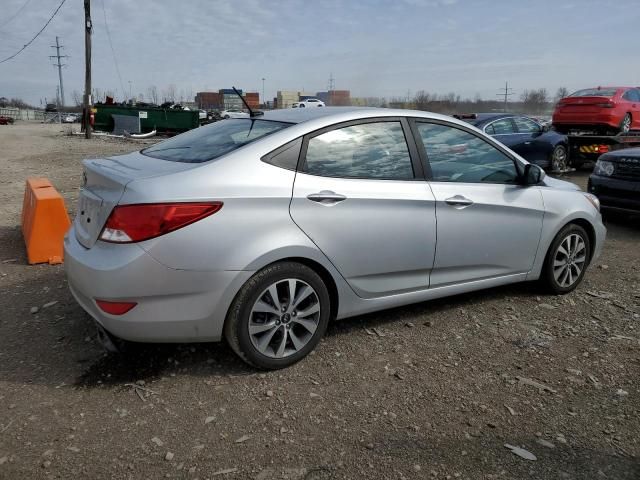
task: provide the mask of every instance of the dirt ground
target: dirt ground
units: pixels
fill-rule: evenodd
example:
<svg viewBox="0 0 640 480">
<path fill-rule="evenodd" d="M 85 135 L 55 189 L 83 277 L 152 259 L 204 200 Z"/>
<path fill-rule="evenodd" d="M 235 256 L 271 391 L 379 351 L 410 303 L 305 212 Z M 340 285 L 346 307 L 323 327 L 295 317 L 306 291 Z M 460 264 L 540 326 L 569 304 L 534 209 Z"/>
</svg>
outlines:
<svg viewBox="0 0 640 480">
<path fill-rule="evenodd" d="M 225 344 L 145 345 L 127 357 L 105 353 L 95 339 L 94 325 L 68 292 L 62 266 L 27 266 L 20 226 L 20 214 L 25 177 L 46 175 L 63 194 L 71 215 L 74 211 L 83 158 L 126 152 L 142 147 L 131 142 L 66 136 L 59 125 L 18 124 L 0 129 L 0 479 L 90 478 L 277 479 L 640 479 L 640 220 L 636 218 L 607 218 L 608 237 L 601 259 L 589 268 L 584 283 L 574 293 L 560 297 L 543 295 L 534 284 L 520 284 L 387 311 L 334 323 L 315 353 L 292 368 L 272 373 L 256 372 L 239 361 Z M 522 447 L 538 459 L 530 461 L 513 453 L 505 444 Z M 585 187 L 587 171 L 572 174 L 568 178 Z"/>
</svg>

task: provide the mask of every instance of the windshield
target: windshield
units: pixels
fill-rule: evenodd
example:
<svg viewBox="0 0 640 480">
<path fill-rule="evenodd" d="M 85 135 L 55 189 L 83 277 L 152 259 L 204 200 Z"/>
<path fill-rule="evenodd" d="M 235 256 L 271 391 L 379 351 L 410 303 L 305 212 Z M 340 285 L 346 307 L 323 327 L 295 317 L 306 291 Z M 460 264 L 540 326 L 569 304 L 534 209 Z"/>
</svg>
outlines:
<svg viewBox="0 0 640 480">
<path fill-rule="evenodd" d="M 188 163 L 200 163 L 213 160 L 256 140 L 292 125 L 289 123 L 251 119 L 246 119 L 229 119 L 198 128 L 159 143 L 141 151 L 144 155 L 165 160 Z"/>
<path fill-rule="evenodd" d="M 616 89 L 584 89 L 575 92 L 569 96 L 572 97 L 584 97 L 589 96 L 608 97 L 613 97 L 616 93 Z"/>
</svg>

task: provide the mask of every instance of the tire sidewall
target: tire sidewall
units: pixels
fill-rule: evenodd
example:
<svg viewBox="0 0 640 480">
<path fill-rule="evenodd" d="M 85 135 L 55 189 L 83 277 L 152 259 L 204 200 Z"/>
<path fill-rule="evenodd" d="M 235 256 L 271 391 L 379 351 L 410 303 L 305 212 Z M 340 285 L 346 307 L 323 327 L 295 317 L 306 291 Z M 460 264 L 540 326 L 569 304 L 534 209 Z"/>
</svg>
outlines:
<svg viewBox="0 0 640 480">
<path fill-rule="evenodd" d="M 231 314 L 236 316 L 231 319 L 233 327 L 229 334 L 234 335 L 243 356 L 250 364 L 262 369 L 277 369 L 287 367 L 299 361 L 311 352 L 318 344 L 326 331 L 330 317 L 330 297 L 326 286 L 320 276 L 311 269 L 301 264 L 293 263 L 283 263 L 270 266 L 249 280 L 234 303 Z M 253 345 L 248 331 L 250 314 L 254 304 L 267 288 L 274 283 L 289 278 L 297 279 L 308 283 L 316 292 L 320 305 L 320 316 L 317 328 L 309 342 L 300 351 L 281 359 L 268 357 L 259 352 Z"/>
<path fill-rule="evenodd" d="M 561 144 L 557 145 L 556 145 L 552 151 L 551 156 L 551 167 L 553 171 L 561 171 L 567 168 L 567 150 L 565 146 Z M 565 152 L 565 158 L 564 165 L 562 165 L 563 169 L 558 169 L 555 163 L 556 151 L 560 150 L 558 149 L 563 149 Z"/>
<path fill-rule="evenodd" d="M 576 224 L 569 224 L 562 229 L 556 236 L 549 249 L 545 262 L 545 279 L 551 291 L 557 294 L 564 294 L 572 291 L 579 286 L 583 279 L 590 262 L 591 254 L 591 243 L 586 231 L 580 226 Z M 571 286 L 565 287 L 561 286 L 556 280 L 553 273 L 553 263 L 559 246 L 568 236 L 573 234 L 577 234 L 581 236 L 585 244 L 586 250 L 586 260 L 583 268 L 577 280 Z"/>
</svg>

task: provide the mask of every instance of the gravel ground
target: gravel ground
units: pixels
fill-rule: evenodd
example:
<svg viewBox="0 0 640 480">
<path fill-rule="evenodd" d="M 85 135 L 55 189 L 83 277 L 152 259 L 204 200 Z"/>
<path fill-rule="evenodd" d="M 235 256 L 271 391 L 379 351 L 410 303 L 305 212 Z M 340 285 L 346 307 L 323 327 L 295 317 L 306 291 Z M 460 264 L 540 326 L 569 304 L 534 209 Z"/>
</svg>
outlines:
<svg viewBox="0 0 640 480">
<path fill-rule="evenodd" d="M 261 374 L 242 364 L 225 344 L 165 345 L 142 346 L 129 356 L 107 355 L 96 342 L 92 323 L 68 293 L 62 266 L 27 266 L 19 224 L 24 181 L 27 176 L 48 176 L 64 196 L 73 214 L 83 158 L 130 151 L 141 147 L 124 141 L 65 136 L 58 125 L 18 124 L 0 129 L 0 479 L 42 478 L 327 479 L 331 478 L 448 479 L 640 479 L 640 344 L 639 311 L 640 223 L 637 218 L 607 218 L 608 236 L 602 258 L 590 268 L 580 289 L 564 297 L 546 296 L 533 284 L 520 284 L 382 312 L 334 323 L 315 353 L 289 370 Z M 504 445 L 519 447 L 535 455 L 536 461 L 520 457 Z M 588 172 L 577 172 L 568 178 L 584 187 Z"/>
</svg>

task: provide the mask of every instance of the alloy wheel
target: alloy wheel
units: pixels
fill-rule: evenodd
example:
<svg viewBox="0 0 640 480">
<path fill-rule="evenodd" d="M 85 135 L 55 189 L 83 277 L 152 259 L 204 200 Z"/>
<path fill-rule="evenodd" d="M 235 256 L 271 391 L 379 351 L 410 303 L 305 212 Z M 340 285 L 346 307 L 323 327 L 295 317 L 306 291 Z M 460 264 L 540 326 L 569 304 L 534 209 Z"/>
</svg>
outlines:
<svg viewBox="0 0 640 480">
<path fill-rule="evenodd" d="M 632 120 L 630 115 L 626 114 L 623 120 L 621 128 L 621 132 L 623 133 L 627 133 L 630 131 L 631 125 Z"/>
<path fill-rule="evenodd" d="M 320 321 L 320 302 L 316 291 L 307 283 L 299 279 L 289 278 L 274 283 L 262 292 L 252 307 L 249 319 L 248 331 L 252 345 L 262 354 L 271 358 L 283 358 L 294 354 L 306 346 L 314 335 Z"/>
<path fill-rule="evenodd" d="M 577 234 L 573 233 L 564 238 L 564 239 L 557 248 L 553 263 L 553 274 L 556 281 L 563 288 L 569 287 L 578 281 L 586 263 L 586 246 L 583 238 Z"/>
<path fill-rule="evenodd" d="M 552 170 L 558 172 L 564 172 L 567 168 L 567 153 L 565 147 L 561 145 L 557 145 L 553 151 L 552 156 Z"/>
</svg>

